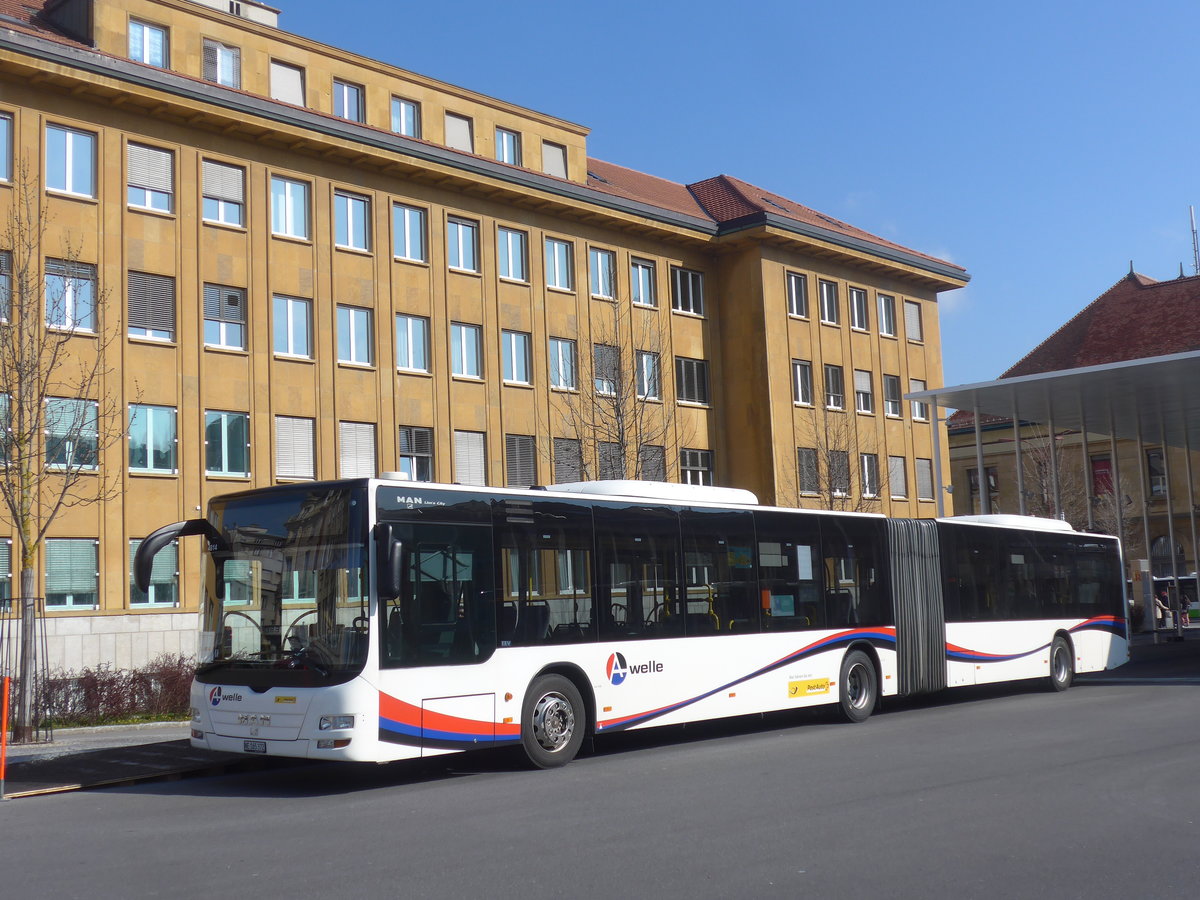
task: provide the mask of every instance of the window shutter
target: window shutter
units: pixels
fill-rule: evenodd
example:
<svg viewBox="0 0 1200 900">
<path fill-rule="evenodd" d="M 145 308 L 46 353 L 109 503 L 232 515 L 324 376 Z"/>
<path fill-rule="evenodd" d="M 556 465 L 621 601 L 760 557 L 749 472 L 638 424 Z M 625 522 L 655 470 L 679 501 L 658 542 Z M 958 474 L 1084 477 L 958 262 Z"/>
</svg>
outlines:
<svg viewBox="0 0 1200 900">
<path fill-rule="evenodd" d="M 95 593 L 98 581 L 97 556 L 96 542 L 90 540 L 67 539 L 47 539 L 45 547 L 46 573 L 46 593 Z"/>
<path fill-rule="evenodd" d="M 869 394 L 872 392 L 871 379 L 871 372 L 862 370 L 855 370 L 854 375 L 855 388 L 856 392 L 860 392 Z"/>
<path fill-rule="evenodd" d="M 276 416 L 276 477 L 315 478 L 314 459 L 314 424 L 313 419 Z"/>
<path fill-rule="evenodd" d="M 399 452 L 402 454 L 418 456 L 432 456 L 433 444 L 433 436 L 432 429 L 413 426 L 400 426 L 399 433 Z"/>
<path fill-rule="evenodd" d="M 548 142 L 543 142 L 542 159 L 544 173 L 561 178 L 567 178 L 566 148 L 564 146 Z"/>
<path fill-rule="evenodd" d="M 173 277 L 130 271 L 128 275 L 128 315 L 130 327 L 166 331 L 174 338 L 175 324 L 175 283 Z"/>
<path fill-rule="evenodd" d="M 177 570 L 177 542 L 171 542 L 159 550 L 155 555 L 153 561 L 150 580 L 152 584 L 173 584 Z M 141 539 L 132 539 L 130 543 L 129 569 L 132 576 L 135 553 L 142 542 Z"/>
<path fill-rule="evenodd" d="M 203 192 L 204 196 L 219 200 L 242 204 L 244 199 L 245 170 L 239 167 L 203 160 L 202 164 Z"/>
<path fill-rule="evenodd" d="M 271 60 L 270 67 L 270 89 L 272 99 L 303 107 L 305 103 L 304 90 L 304 73 L 302 68 Z"/>
<path fill-rule="evenodd" d="M 505 434 L 507 481 L 508 486 L 527 487 L 536 482 L 536 468 L 535 441 L 534 436 Z"/>
<path fill-rule="evenodd" d="M 469 152 L 473 152 L 472 122 L 469 118 L 446 112 L 445 119 L 445 143 L 448 147 Z"/>
<path fill-rule="evenodd" d="M 0 276 L 8 276 L 12 274 L 11 259 L 11 252 L 6 250 L 0 250 Z"/>
<path fill-rule="evenodd" d="M 665 447 L 650 445 L 642 445 L 639 449 L 639 459 L 640 479 L 650 481 L 666 481 Z"/>
<path fill-rule="evenodd" d="M 219 63 L 217 45 L 213 42 L 205 40 L 203 44 L 203 78 L 208 81 L 215 82 L 218 78 Z"/>
<path fill-rule="evenodd" d="M 7 577 L 11 577 L 12 573 L 11 564 L 11 540 L 0 540 L 0 579 Z"/>
<path fill-rule="evenodd" d="M 800 491 L 806 493 L 815 493 L 819 491 L 820 487 L 817 452 L 815 448 L 797 448 L 800 486 Z"/>
<path fill-rule="evenodd" d="M 889 481 L 889 490 L 891 495 L 899 497 L 907 496 L 907 490 L 905 458 L 901 456 L 889 456 L 889 471 L 888 475 Z"/>
<path fill-rule="evenodd" d="M 916 468 L 917 494 L 919 499 L 934 499 L 934 493 L 932 473 L 932 461 L 928 459 L 916 459 Z"/>
<path fill-rule="evenodd" d="M 625 477 L 622 449 L 618 443 L 612 442 L 602 442 L 599 446 L 599 474 L 601 479 L 620 479 Z"/>
<path fill-rule="evenodd" d="M 244 323 L 246 319 L 245 310 L 245 292 L 240 289 L 206 284 L 203 289 L 204 295 L 204 319 L 238 323 Z"/>
<path fill-rule="evenodd" d="M 564 438 L 555 438 L 553 443 L 554 457 L 554 479 L 556 483 L 567 483 L 582 480 L 582 458 L 580 441 L 576 439 Z"/>
<path fill-rule="evenodd" d="M 169 151 L 130 143 L 127 148 L 128 164 L 128 183 L 132 186 L 168 193 L 173 192 L 173 154 Z"/>
<path fill-rule="evenodd" d="M 465 484 L 486 485 L 486 465 L 483 434 L 477 432 L 455 431 L 454 436 L 455 442 L 455 479 L 458 483 Z"/>
<path fill-rule="evenodd" d="M 921 310 L 919 304 L 909 301 L 905 301 L 904 306 L 906 334 L 907 339 L 912 340 L 919 341 L 923 340 L 923 336 L 921 314 Z"/>
<path fill-rule="evenodd" d="M 374 425 L 370 423 L 339 422 L 340 452 L 340 477 L 372 477 L 376 476 Z"/>
</svg>

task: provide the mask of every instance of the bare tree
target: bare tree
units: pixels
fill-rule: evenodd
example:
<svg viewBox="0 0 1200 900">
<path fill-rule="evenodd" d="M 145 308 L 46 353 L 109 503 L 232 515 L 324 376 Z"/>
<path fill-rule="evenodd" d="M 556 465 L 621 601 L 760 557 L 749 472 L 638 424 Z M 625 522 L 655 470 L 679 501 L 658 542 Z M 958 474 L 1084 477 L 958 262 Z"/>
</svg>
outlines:
<svg viewBox="0 0 1200 900">
<path fill-rule="evenodd" d="M 785 490 L 794 497 L 798 506 L 806 500 L 815 500 L 823 509 L 844 511 L 880 511 L 882 498 L 888 489 L 888 472 L 885 460 L 881 463 L 873 431 L 863 431 L 855 427 L 856 421 L 852 414 L 819 408 L 813 410 L 806 438 L 809 445 L 798 447 L 795 464 L 784 479 Z M 864 463 L 864 456 L 873 459 L 873 469 L 870 462 Z"/>
<path fill-rule="evenodd" d="M 80 261 L 79 247 L 70 236 L 53 229 L 35 174 L 23 164 L 15 172 L 9 208 L 0 228 L 0 248 L 7 273 L 0 287 L 0 482 L 0 515 L 11 522 L 19 551 L 21 612 L 20 687 L 16 700 L 13 740 L 31 740 L 35 724 L 31 719 L 36 584 L 38 553 L 53 522 L 64 510 L 108 500 L 117 493 L 119 473 L 106 473 L 100 465 L 104 451 L 125 436 L 125 418 L 118 392 L 109 385 L 109 352 L 120 338 L 120 311 L 108 303 L 108 291 L 98 290 L 97 267 Z"/>
<path fill-rule="evenodd" d="M 575 391 L 552 394 L 549 433 L 567 436 L 579 450 L 577 462 L 579 478 L 666 480 L 671 457 L 676 459 L 689 434 L 664 401 L 664 380 L 671 371 L 669 320 L 656 309 L 634 308 L 630 302 L 604 302 L 607 311 L 594 314 L 591 347 L 580 341 Z M 547 445 L 544 450 L 548 455 L 553 448 Z"/>
</svg>

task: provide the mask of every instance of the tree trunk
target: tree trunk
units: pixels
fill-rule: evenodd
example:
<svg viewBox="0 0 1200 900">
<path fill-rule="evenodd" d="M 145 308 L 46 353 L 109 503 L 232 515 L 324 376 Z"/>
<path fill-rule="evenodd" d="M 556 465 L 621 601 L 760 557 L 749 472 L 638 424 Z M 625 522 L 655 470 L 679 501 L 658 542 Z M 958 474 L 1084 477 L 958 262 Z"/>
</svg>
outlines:
<svg viewBox="0 0 1200 900">
<path fill-rule="evenodd" d="M 13 743 L 33 742 L 36 732 L 34 693 L 36 642 L 36 602 L 34 591 L 36 571 L 31 567 L 23 566 L 21 574 L 21 615 L 20 648 L 18 663 L 18 685 L 12 731 Z"/>
</svg>

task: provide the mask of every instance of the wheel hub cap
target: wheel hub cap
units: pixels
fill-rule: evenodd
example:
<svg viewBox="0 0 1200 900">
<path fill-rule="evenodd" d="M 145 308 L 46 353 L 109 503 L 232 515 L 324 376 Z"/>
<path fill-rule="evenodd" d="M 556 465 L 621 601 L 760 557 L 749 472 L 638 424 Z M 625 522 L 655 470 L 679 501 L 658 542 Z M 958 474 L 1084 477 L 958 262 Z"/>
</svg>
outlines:
<svg viewBox="0 0 1200 900">
<path fill-rule="evenodd" d="M 575 727 L 575 718 L 571 705 L 562 694 L 554 692 L 545 695 L 538 700 L 533 711 L 533 730 L 534 736 L 539 745 L 548 751 L 556 751 L 567 745 L 573 735 Z"/>
</svg>

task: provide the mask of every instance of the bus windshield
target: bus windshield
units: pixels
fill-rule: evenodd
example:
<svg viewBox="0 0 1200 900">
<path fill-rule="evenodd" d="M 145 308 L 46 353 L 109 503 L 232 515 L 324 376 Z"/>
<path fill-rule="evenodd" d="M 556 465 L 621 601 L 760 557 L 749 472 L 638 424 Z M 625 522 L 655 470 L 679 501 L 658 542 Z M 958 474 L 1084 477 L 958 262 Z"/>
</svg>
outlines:
<svg viewBox="0 0 1200 900">
<path fill-rule="evenodd" d="M 362 670 L 368 653 L 368 629 L 366 493 L 364 484 L 286 488 L 215 498 L 210 504 L 210 520 L 224 540 L 211 542 L 203 574 L 205 604 L 201 618 L 199 678 L 210 683 L 237 683 L 252 686 L 321 685 L 347 680 Z"/>
</svg>

